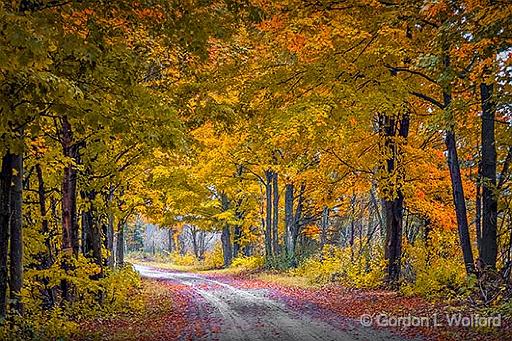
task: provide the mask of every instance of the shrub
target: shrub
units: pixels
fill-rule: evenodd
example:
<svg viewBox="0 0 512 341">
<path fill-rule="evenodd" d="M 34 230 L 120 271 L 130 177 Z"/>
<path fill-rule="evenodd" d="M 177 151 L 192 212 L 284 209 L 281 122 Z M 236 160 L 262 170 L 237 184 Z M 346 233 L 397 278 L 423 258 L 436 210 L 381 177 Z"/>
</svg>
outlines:
<svg viewBox="0 0 512 341">
<path fill-rule="evenodd" d="M 247 271 L 262 269 L 265 265 L 265 261 L 263 256 L 252 256 L 248 257 L 239 257 L 234 259 L 232 265 L 232 267 Z"/>
<path fill-rule="evenodd" d="M 407 243 L 404 248 L 404 255 L 405 265 L 407 269 L 404 286 L 402 285 L 402 292 L 407 295 L 420 295 L 430 299 L 442 299 L 459 297 L 465 295 L 468 283 L 457 240 L 457 235 L 449 231 L 433 231 L 428 242 L 418 241 L 413 245 Z"/>
<path fill-rule="evenodd" d="M 177 265 L 182 266 L 191 266 L 196 265 L 196 257 L 190 254 L 181 255 L 181 254 L 177 252 L 173 252 L 170 256 L 171 262 Z"/>
<path fill-rule="evenodd" d="M 202 264 L 202 268 L 207 269 L 218 269 L 223 267 L 224 263 L 223 253 L 221 244 L 217 243 L 213 249 L 205 254 L 205 258 Z"/>
<path fill-rule="evenodd" d="M 292 271 L 293 274 L 301 276 L 307 277 L 311 283 L 324 284 L 335 282 L 352 287 L 364 287 L 368 288 L 381 286 L 384 275 L 384 263 L 378 252 L 372 257 L 368 254 L 353 254 L 349 248 L 341 248 L 332 246 L 324 249 L 321 253 L 307 259 L 302 262 L 297 269 Z"/>
<path fill-rule="evenodd" d="M 82 256 L 72 261 L 72 270 L 65 271 L 59 265 L 63 259 L 59 259 L 51 268 L 43 270 L 27 270 L 25 274 L 26 279 L 22 294 L 24 313 L 23 317 L 17 316 L 10 316 L 0 327 L 0 340 L 46 340 L 69 339 L 78 331 L 79 323 L 87 319 L 108 317 L 122 312 L 141 309 L 143 302 L 138 294 L 140 287 L 140 277 L 129 264 L 121 270 L 105 270 L 99 279 L 100 267 Z M 49 308 L 42 308 L 47 304 L 44 293 L 50 288 L 59 286 L 63 279 L 72 284 L 73 300 L 68 302 L 62 302 L 60 297 L 55 297 L 54 307 Z"/>
</svg>

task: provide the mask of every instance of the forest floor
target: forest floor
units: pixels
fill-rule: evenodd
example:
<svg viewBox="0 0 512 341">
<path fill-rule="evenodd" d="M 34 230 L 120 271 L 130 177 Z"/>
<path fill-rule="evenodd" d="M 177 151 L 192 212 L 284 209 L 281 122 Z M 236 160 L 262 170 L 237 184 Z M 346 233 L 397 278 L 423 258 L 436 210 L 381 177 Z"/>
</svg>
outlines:
<svg viewBox="0 0 512 341">
<path fill-rule="evenodd" d="M 420 298 L 404 297 L 395 292 L 383 290 L 371 290 L 351 289 L 336 285 L 320 287 L 306 287 L 289 284 L 263 276 L 251 274 L 236 274 L 221 272 L 190 272 L 159 268 L 138 263 L 135 267 L 143 277 L 143 292 L 145 307 L 143 311 L 100 321 L 91 321 L 84 325 L 79 339 L 90 340 L 252 340 L 319 340 L 466 340 L 512 340 L 512 332 L 509 321 L 501 320 L 501 328 L 449 326 L 457 323 L 459 317 L 472 317 L 472 313 L 465 308 L 430 303 Z M 419 323 L 414 317 L 421 318 L 420 327 L 410 326 Z"/>
</svg>

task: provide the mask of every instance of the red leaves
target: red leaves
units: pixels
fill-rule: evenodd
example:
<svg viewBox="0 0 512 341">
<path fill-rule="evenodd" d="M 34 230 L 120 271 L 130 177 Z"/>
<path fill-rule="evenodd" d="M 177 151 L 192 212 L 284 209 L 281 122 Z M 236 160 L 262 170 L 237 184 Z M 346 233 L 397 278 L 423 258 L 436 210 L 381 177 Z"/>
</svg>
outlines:
<svg viewBox="0 0 512 341">
<path fill-rule="evenodd" d="M 465 315 L 470 315 L 471 311 L 466 307 L 457 307 L 430 303 L 418 297 L 405 297 L 394 291 L 380 290 L 367 290 L 348 288 L 337 285 L 331 285 L 320 288 L 305 288 L 280 285 L 252 278 L 248 275 L 238 275 L 214 274 L 206 277 L 216 282 L 199 283 L 195 286 L 180 284 L 172 280 L 144 280 L 145 310 L 141 313 L 105 321 L 96 321 L 87 326 L 86 339 L 95 333 L 105 340 L 189 340 L 205 338 L 215 340 L 215 335 L 221 332 L 222 325 L 217 313 L 197 291 L 221 290 L 224 284 L 241 289 L 264 289 L 272 299 L 284 303 L 299 315 L 314 317 L 331 323 L 342 329 L 347 328 L 353 329 L 354 324 L 359 325 L 359 319 L 364 313 L 374 317 L 380 314 L 397 317 L 410 316 L 426 317 L 435 315 L 444 317 L 446 313 L 460 312 Z M 409 337 L 420 337 L 429 340 L 499 340 L 512 339 L 511 327 L 508 321 L 504 320 L 502 329 L 487 333 L 481 329 L 462 327 L 403 327 L 386 327 L 390 332 Z M 245 307 L 245 313 L 258 315 L 258 306 L 254 311 L 249 307 Z"/>
</svg>

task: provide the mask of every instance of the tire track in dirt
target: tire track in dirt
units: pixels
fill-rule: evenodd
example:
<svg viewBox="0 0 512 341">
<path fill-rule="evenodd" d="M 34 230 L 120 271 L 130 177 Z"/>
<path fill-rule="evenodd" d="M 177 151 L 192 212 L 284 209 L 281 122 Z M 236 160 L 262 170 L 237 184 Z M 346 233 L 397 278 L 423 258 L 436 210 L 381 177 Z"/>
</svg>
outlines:
<svg viewBox="0 0 512 341">
<path fill-rule="evenodd" d="M 364 340 L 387 341 L 397 341 L 402 339 L 386 331 L 362 327 L 355 321 L 347 319 L 346 325 L 335 326 L 325 321 L 311 316 L 304 311 L 295 311 L 287 307 L 285 303 L 275 298 L 271 298 L 268 290 L 260 289 L 236 288 L 236 281 L 228 284 L 201 274 L 166 271 L 138 264 L 134 266 L 142 277 L 170 281 L 185 285 L 190 288 L 195 307 L 199 310 L 196 317 L 203 321 L 206 329 L 202 334 L 195 331 L 190 331 L 180 339 L 187 340 L 198 340 L 243 341 L 247 340 L 262 341 L 270 340 L 277 341 L 314 341 L 335 340 L 360 341 Z M 211 331 L 214 327 L 210 321 L 220 321 L 220 330 L 216 333 Z"/>
</svg>

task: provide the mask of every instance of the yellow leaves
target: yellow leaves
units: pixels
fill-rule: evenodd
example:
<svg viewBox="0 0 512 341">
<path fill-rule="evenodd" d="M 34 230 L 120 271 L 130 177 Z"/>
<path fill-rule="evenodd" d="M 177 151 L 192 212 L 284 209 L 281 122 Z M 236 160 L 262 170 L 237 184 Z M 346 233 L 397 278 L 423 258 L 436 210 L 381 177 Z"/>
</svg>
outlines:
<svg viewBox="0 0 512 341">
<path fill-rule="evenodd" d="M 233 105 L 237 104 L 239 100 L 238 95 L 238 91 L 230 89 L 221 94 L 213 92 L 208 92 L 208 96 L 212 99 L 213 99 L 215 103 L 220 104 Z"/>
</svg>

